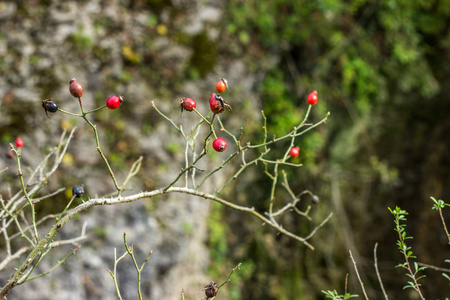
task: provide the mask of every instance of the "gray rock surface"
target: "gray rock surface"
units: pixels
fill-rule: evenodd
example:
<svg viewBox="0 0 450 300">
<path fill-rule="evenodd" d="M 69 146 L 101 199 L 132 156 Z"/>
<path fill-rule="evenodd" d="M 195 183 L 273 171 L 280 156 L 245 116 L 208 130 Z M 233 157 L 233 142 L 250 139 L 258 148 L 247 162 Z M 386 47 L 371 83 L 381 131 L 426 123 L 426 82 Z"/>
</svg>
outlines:
<svg viewBox="0 0 450 300">
<path fill-rule="evenodd" d="M 198 109 L 207 114 L 208 106 L 207 101 L 217 79 L 225 74 L 237 93 L 230 99 L 237 110 L 243 101 L 252 101 L 251 105 L 258 108 L 257 99 L 251 93 L 257 78 L 248 75 L 243 64 L 237 61 L 229 61 L 225 64 L 218 63 L 206 77 L 200 80 L 184 80 L 182 88 L 171 89 L 172 85 L 184 71 L 192 53 L 190 46 L 177 42 L 173 35 L 158 33 L 157 25 L 188 35 L 194 35 L 206 30 L 210 39 L 217 40 L 223 8 L 220 1 L 172 1 L 175 7 L 166 7 L 157 12 L 148 7 L 130 7 L 132 1 L 93 1 L 19 1 L 15 3 L 0 3 L 0 55 L 3 61 L 0 70 L 0 128 L 15 126 L 17 116 L 21 118 L 20 126 L 10 130 L 12 135 L 21 135 L 28 146 L 23 149 L 23 161 L 32 167 L 39 163 L 46 148 L 57 143 L 63 127 L 74 121 L 78 128 L 68 152 L 74 163 L 62 164 L 61 171 L 50 180 L 46 192 L 54 191 L 66 182 L 86 183 L 89 197 L 111 193 L 114 187 L 96 150 L 91 129 L 81 120 L 57 113 L 47 118 L 42 110 L 40 100 L 51 97 L 66 110 L 75 112 L 79 110 L 77 101 L 68 92 L 68 80 L 75 76 L 84 86 L 83 102 L 87 110 L 101 105 L 108 94 L 124 94 L 127 116 L 123 115 L 126 128 L 123 132 L 129 142 L 126 149 L 145 158 L 140 175 L 130 183 L 128 194 L 151 188 L 159 188 L 171 181 L 184 164 L 182 155 L 175 155 L 166 151 L 168 142 L 182 143 L 182 139 L 173 128 L 152 110 L 151 101 L 155 101 L 162 111 L 167 112 L 188 131 L 198 119 L 194 114 L 179 114 L 178 99 L 188 96 L 202 102 Z M 180 299 L 181 289 L 185 289 L 187 299 L 202 298 L 202 288 L 212 280 L 207 275 L 209 256 L 207 247 L 208 231 L 206 222 L 211 204 L 206 200 L 185 195 L 173 194 L 167 196 L 140 200 L 133 203 L 107 207 L 96 207 L 82 214 L 62 229 L 57 238 L 71 238 L 80 234 L 83 223 L 87 222 L 88 239 L 81 243 L 81 249 L 64 264 L 46 276 L 17 287 L 8 295 L 8 299 L 116 299 L 113 281 L 106 270 L 114 267 L 114 248 L 119 256 L 125 252 L 122 233 L 127 232 L 128 243 L 133 243 L 139 263 L 143 262 L 148 252 L 154 251 L 142 274 L 142 289 L 145 299 Z M 137 299 L 137 276 L 131 260 L 128 256 L 118 264 L 119 286 L 124 299 Z M 117 124 L 112 111 L 104 111 L 91 118 L 99 127 L 101 145 L 115 145 L 104 129 Z M 49 254 L 40 265 L 37 273 L 46 271 L 75 247 L 63 246 Z M 223 119 L 232 132 L 239 132 L 243 118 Z M 189 13 L 178 19 L 171 19 L 170 9 L 189 9 Z M 225 177 L 215 177 L 205 190 L 211 192 L 222 183 Z M 16 260 L 0 276 L 2 286 L 13 272 Z M 129 164 L 124 168 L 113 166 L 120 181 L 125 177 Z M 210 169 L 220 161 L 220 157 L 215 160 L 208 159 L 199 167 Z M 128 46 L 140 61 L 136 67 L 127 55 Z M 0 170 L 6 166 L 14 171 L 14 163 L 1 159 Z M 109 157 L 119 150 L 104 148 L 105 154 Z M 259 118 L 260 109 L 254 109 L 254 114 L 246 119 Z M 150 124 L 151 130 L 143 132 L 143 123 Z M 124 73 L 129 73 L 133 80 L 122 80 Z M 154 74 L 148 78 L 142 74 Z"/>
</svg>

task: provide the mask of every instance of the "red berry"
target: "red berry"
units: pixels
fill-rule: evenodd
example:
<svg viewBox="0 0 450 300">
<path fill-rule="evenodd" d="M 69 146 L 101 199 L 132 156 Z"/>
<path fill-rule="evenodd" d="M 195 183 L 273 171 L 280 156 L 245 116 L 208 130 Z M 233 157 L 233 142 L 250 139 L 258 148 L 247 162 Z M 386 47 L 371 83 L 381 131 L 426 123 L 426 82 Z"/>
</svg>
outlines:
<svg viewBox="0 0 450 300">
<path fill-rule="evenodd" d="M 72 96 L 77 98 L 81 98 L 83 94 L 84 89 L 81 83 L 80 83 L 74 78 L 73 77 L 70 81 L 69 90 Z"/>
<path fill-rule="evenodd" d="M 217 114 L 223 112 L 224 108 L 226 108 L 229 110 L 231 110 L 231 106 L 224 101 L 223 97 L 214 93 L 213 93 L 210 98 L 209 100 L 210 104 L 210 108 L 213 113 Z"/>
<path fill-rule="evenodd" d="M 289 154 L 292 156 L 290 157 L 294 157 L 294 158 L 298 156 L 299 154 L 300 148 L 298 147 L 293 147 L 292 149 L 291 147 Z"/>
<path fill-rule="evenodd" d="M 192 111 L 195 107 L 196 109 L 196 103 L 193 99 L 189 98 L 185 98 L 180 101 L 181 112 L 183 109 L 187 111 Z"/>
<path fill-rule="evenodd" d="M 221 138 L 218 138 L 213 141 L 213 147 L 217 152 L 221 152 L 225 151 L 227 147 L 227 143 L 225 139 Z"/>
<path fill-rule="evenodd" d="M 123 97 L 119 95 L 120 96 L 113 96 L 109 97 L 106 101 L 106 106 L 110 109 L 115 109 L 119 107 L 123 101 Z"/>
<path fill-rule="evenodd" d="M 318 100 L 318 98 L 317 91 L 314 91 L 310 93 L 307 97 L 307 102 L 312 105 L 316 104 Z"/>
<path fill-rule="evenodd" d="M 227 80 L 223 78 L 221 78 L 216 84 L 216 90 L 220 93 L 225 91 L 228 86 Z"/>
<path fill-rule="evenodd" d="M 24 144 L 23 140 L 19 137 L 17 138 L 15 143 L 16 147 L 20 148 L 24 146 Z"/>
</svg>

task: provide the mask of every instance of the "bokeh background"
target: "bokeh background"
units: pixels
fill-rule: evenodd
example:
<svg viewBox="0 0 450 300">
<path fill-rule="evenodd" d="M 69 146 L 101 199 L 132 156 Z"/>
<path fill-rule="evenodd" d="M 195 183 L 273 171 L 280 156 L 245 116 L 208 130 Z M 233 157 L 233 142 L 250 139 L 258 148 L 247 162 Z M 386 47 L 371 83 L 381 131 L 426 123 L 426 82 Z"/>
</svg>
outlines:
<svg viewBox="0 0 450 300">
<path fill-rule="evenodd" d="M 288 131 L 301 120 L 307 107 L 306 95 L 313 90 L 318 90 L 319 101 L 312 111 L 311 121 L 319 121 L 329 110 L 331 114 L 327 124 L 299 139 L 301 169 L 288 169 L 292 189 L 298 193 L 307 188 L 320 197 L 320 203 L 311 210 L 314 221 L 289 217 L 283 220 L 287 226 L 304 235 L 332 211 L 335 217 L 311 240 L 317 249 L 313 252 L 301 244 L 264 227 L 255 219 L 196 198 L 174 195 L 113 207 L 97 207 L 85 213 L 60 233 L 63 238 L 78 235 L 84 220 L 88 222 L 89 239 L 82 243 L 82 249 L 64 265 L 47 276 L 18 287 L 10 295 L 11 299 L 114 299 L 114 284 L 105 269 L 112 268 L 114 247 L 122 254 L 122 233 L 127 232 L 129 241 L 135 243 L 142 260 L 151 249 L 154 254 L 143 275 L 143 293 L 149 299 L 180 299 L 181 288 L 185 288 L 188 300 L 202 298 L 202 288 L 211 281 L 221 282 L 238 262 L 244 263 L 218 299 L 323 299 L 322 289 L 344 292 L 346 274 L 350 273 L 347 291 L 362 295 L 348 252 L 352 250 L 370 299 L 382 299 L 373 264 L 373 247 L 378 242 L 378 265 L 390 299 L 418 299 L 414 291 L 402 289 L 408 279 L 397 265 L 403 261 L 397 249 L 393 220 L 387 208 L 399 206 L 408 211 L 407 233 L 415 238 L 409 242 L 419 262 L 450 268 L 444 261 L 450 257 L 448 242 L 437 212 L 432 210 L 430 196 L 450 202 L 450 30 L 450 0 L 444 0 L 316 0 L 225 1 L 187 0 L 101 0 L 85 1 L 0 1 L 0 143 L 3 150 L 19 135 L 24 140 L 23 159 L 30 166 L 36 166 L 50 146 L 57 144 L 62 131 L 77 126 L 76 134 L 60 169 L 43 192 L 51 192 L 60 187 L 68 187 L 69 194 L 61 194 L 39 207 L 38 215 L 59 212 L 66 204 L 72 186 L 83 181 L 90 196 L 109 194 L 113 187 L 95 147 L 90 128 L 80 120 L 56 113 L 47 119 L 41 107 L 41 100 L 52 97 L 64 110 L 77 111 L 77 102 L 68 92 L 69 78 L 76 77 L 85 87 L 84 104 L 91 108 L 102 105 L 108 96 L 122 94 L 126 100 L 117 111 L 104 110 L 94 115 L 103 147 L 115 170 L 123 178 L 132 162 L 140 155 L 144 156 L 143 169 L 129 187 L 136 191 L 158 188 L 172 180 L 182 166 L 183 141 L 151 107 L 151 101 L 188 129 L 197 118 L 188 112 L 180 116 L 178 102 L 182 96 L 197 99 L 199 110 L 206 113 L 208 99 L 218 78 L 226 77 L 231 87 L 225 97 L 234 110 L 223 117 L 226 127 L 235 133 L 244 126 L 247 139 L 262 139 L 261 108 L 268 117 L 269 134 L 279 135 Z M 250 170 L 240 181 L 229 188 L 225 197 L 262 210 L 267 207 L 270 185 L 262 167 Z M 428 299 L 442 299 L 450 294 L 449 282 L 439 271 L 427 270 L 422 281 L 424 293 Z M 119 265 L 121 290 L 125 299 L 136 299 L 136 276 L 129 260 Z M 0 175 L 0 192 L 5 199 L 9 189 L 17 186 L 13 163 L 1 155 L 0 168 L 9 167 L 11 172 Z M 229 167 L 207 187 L 212 191 L 235 170 Z M 69 246 L 42 263 L 42 272 L 70 250 Z M 13 262 L 0 276 L 3 285 L 15 266 Z M 273 150 L 274 156 L 286 150 L 281 146 Z M 222 158 L 213 154 L 211 165 Z M 288 199 L 280 193 L 278 199 Z"/>
</svg>

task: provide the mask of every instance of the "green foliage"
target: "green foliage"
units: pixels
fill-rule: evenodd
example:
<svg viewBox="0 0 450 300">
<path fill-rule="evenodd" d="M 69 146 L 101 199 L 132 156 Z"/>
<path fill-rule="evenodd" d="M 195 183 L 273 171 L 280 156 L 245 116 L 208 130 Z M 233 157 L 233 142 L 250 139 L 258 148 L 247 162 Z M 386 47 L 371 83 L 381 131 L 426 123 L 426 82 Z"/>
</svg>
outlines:
<svg viewBox="0 0 450 300">
<path fill-rule="evenodd" d="M 223 218 L 222 214 L 223 208 L 219 203 L 213 203 L 210 215 L 207 223 L 209 231 L 209 249 L 211 249 L 211 264 L 209 270 L 212 276 L 220 277 L 221 271 L 221 267 L 223 267 L 227 253 L 228 248 L 226 239 L 226 235 L 228 228 L 226 222 L 223 222 Z"/>
<path fill-rule="evenodd" d="M 442 274 L 449 282 L 450 285 L 450 276 L 447 274 L 446 273 L 442 273 Z M 450 263 L 450 260 L 448 259 L 445 260 L 446 263 Z"/>
<path fill-rule="evenodd" d="M 290 131 L 296 125 L 301 121 L 301 113 L 296 108 L 288 91 L 281 71 L 277 69 L 269 73 L 262 84 L 261 89 L 261 96 L 263 97 L 264 109 L 267 116 L 271 116 L 268 119 L 268 127 L 274 134 L 278 136 L 283 133 Z"/>
<path fill-rule="evenodd" d="M 190 69 L 189 67 L 190 74 L 193 78 L 202 77 L 206 76 L 214 67 L 216 63 L 218 55 L 218 50 L 216 42 L 209 38 L 207 31 L 202 31 L 202 32 L 192 37 L 190 45 L 193 51 L 190 61 Z"/>
<path fill-rule="evenodd" d="M 400 267 L 406 269 L 407 271 L 406 275 L 413 281 L 407 281 L 407 283 L 402 289 L 411 288 L 417 291 L 423 299 L 420 289 L 421 284 L 417 283 L 420 279 L 425 277 L 425 275 L 419 275 L 419 271 L 420 272 L 426 269 L 426 267 L 419 267 L 418 263 L 416 262 L 413 263 L 414 268 L 411 267 L 410 259 L 415 259 L 416 257 L 414 256 L 410 246 L 407 247 L 406 240 L 413 238 L 406 235 L 406 225 L 401 223 L 402 222 L 407 220 L 406 217 L 408 214 L 406 211 L 397 206 L 394 210 L 388 208 L 392 215 L 394 216 L 395 230 L 399 235 L 397 242 L 398 249 L 404 256 L 405 262 L 397 265 L 396 267 Z"/>
<path fill-rule="evenodd" d="M 347 293 L 344 295 L 339 295 L 337 291 L 336 290 L 330 291 L 329 290 L 327 291 L 322 290 L 322 294 L 323 292 L 325 295 L 325 299 L 342 300 L 359 297 L 357 294 L 353 294 Z"/>
<path fill-rule="evenodd" d="M 446 203 L 442 200 L 437 200 L 433 197 L 430 197 L 433 201 L 435 203 L 432 208 L 434 210 L 439 210 L 445 208 L 445 206 L 450 206 L 450 204 Z"/>
<path fill-rule="evenodd" d="M 83 30 L 80 29 L 69 37 L 69 41 L 71 41 L 76 49 L 81 52 L 84 52 L 89 50 L 93 46 L 93 42 L 92 39 L 84 34 Z"/>
</svg>

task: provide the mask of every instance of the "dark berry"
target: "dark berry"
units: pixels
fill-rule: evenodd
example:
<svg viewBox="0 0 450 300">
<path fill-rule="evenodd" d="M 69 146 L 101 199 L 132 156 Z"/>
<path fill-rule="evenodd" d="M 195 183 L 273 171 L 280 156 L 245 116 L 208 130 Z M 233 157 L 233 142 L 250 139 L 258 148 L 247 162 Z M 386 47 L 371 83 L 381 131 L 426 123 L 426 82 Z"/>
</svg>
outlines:
<svg viewBox="0 0 450 300">
<path fill-rule="evenodd" d="M 205 295 L 207 298 L 208 299 L 215 297 L 218 293 L 218 288 L 216 283 L 214 282 L 212 282 L 204 288 L 205 294 Z"/>
<path fill-rule="evenodd" d="M 299 154 L 300 148 L 298 147 L 293 147 L 292 149 L 291 147 L 289 154 L 292 156 L 290 157 L 294 157 L 294 158 L 298 156 Z"/>
<path fill-rule="evenodd" d="M 221 152 L 225 151 L 227 147 L 227 143 L 225 139 L 221 138 L 218 138 L 213 141 L 213 147 L 217 152 Z"/>
<path fill-rule="evenodd" d="M 73 187 L 72 191 L 72 195 L 76 197 L 77 198 L 79 198 L 83 196 L 85 192 L 84 187 L 84 185 L 75 185 L 77 186 Z"/>
<path fill-rule="evenodd" d="M 225 108 L 231 111 L 231 106 L 224 101 L 223 97 L 217 94 L 213 93 L 210 98 L 209 100 L 210 104 L 210 108 L 213 113 L 215 114 L 222 113 L 224 109 Z"/>
<path fill-rule="evenodd" d="M 220 93 L 225 91 L 228 86 L 227 80 L 223 78 L 221 78 L 216 84 L 216 90 Z"/>
<path fill-rule="evenodd" d="M 185 110 L 188 111 L 192 111 L 195 107 L 196 109 L 196 103 L 193 99 L 189 98 L 185 98 L 180 101 L 180 103 L 181 111 Z"/>
<path fill-rule="evenodd" d="M 110 109 L 115 109 L 119 107 L 123 101 L 123 97 L 119 95 L 120 96 L 113 96 L 109 97 L 106 101 L 106 106 Z"/>
<path fill-rule="evenodd" d="M 58 105 L 51 99 L 47 99 L 42 101 L 42 106 L 44 109 L 47 116 L 48 118 L 48 112 L 54 113 L 58 111 Z"/>
<path fill-rule="evenodd" d="M 15 143 L 16 147 L 20 148 L 24 146 L 24 144 L 23 140 L 19 137 L 17 138 Z"/>
<path fill-rule="evenodd" d="M 80 83 L 74 78 L 72 78 L 69 83 L 69 90 L 72 96 L 77 98 L 81 98 L 83 94 L 84 89 L 81 83 Z"/>
<path fill-rule="evenodd" d="M 317 91 L 314 91 L 310 93 L 307 97 L 307 102 L 312 105 L 316 104 L 318 100 L 318 98 Z"/>
<path fill-rule="evenodd" d="M 5 157 L 9 159 L 10 159 L 14 158 L 14 153 L 12 149 L 11 148 L 7 148 L 5 152 Z"/>
</svg>

